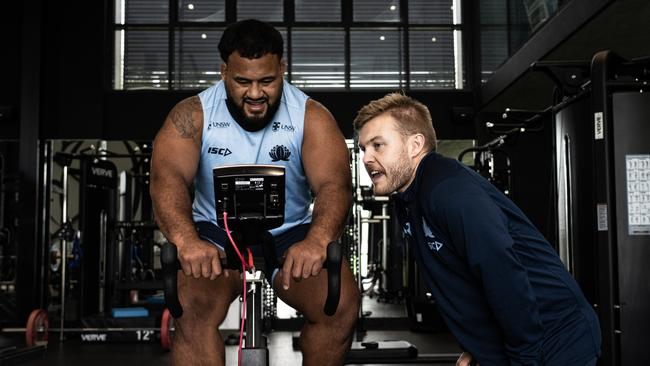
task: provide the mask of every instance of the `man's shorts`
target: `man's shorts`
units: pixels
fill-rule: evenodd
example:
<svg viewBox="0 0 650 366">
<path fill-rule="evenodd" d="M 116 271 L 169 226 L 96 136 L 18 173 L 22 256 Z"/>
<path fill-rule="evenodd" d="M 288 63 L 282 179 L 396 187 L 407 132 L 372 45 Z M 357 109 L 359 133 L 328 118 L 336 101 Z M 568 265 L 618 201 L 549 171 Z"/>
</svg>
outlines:
<svg viewBox="0 0 650 366">
<path fill-rule="evenodd" d="M 292 245 L 304 239 L 306 236 L 310 226 L 310 223 L 295 226 L 280 235 L 274 236 L 276 256 L 279 260 L 288 248 Z M 231 245 L 225 231 L 214 224 L 210 222 L 199 221 L 195 223 L 196 228 L 200 238 L 209 242 L 217 246 L 220 250 L 224 250 L 224 245 Z M 254 257 L 261 257 L 262 255 L 261 247 L 258 245 L 254 245 L 250 247 Z M 275 276 L 273 272 L 271 283 Z"/>
</svg>

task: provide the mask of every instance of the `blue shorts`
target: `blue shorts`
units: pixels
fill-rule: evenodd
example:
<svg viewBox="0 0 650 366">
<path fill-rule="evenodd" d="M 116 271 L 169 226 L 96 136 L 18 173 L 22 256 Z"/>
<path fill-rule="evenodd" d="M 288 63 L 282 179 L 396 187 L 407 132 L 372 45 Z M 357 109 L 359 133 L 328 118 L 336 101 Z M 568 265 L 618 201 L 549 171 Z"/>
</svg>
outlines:
<svg viewBox="0 0 650 366">
<path fill-rule="evenodd" d="M 288 248 L 292 245 L 302 240 L 306 237 L 310 225 L 309 223 L 296 226 L 279 235 L 274 236 L 276 257 L 280 259 Z M 224 250 L 224 245 L 230 245 L 229 240 L 224 230 L 210 222 L 199 221 L 195 223 L 196 228 L 200 238 L 209 242 L 217 246 L 220 250 Z M 261 257 L 262 255 L 261 247 L 258 245 L 254 245 L 250 247 L 254 257 Z M 271 285 L 276 273 L 274 272 L 271 276 Z"/>
</svg>

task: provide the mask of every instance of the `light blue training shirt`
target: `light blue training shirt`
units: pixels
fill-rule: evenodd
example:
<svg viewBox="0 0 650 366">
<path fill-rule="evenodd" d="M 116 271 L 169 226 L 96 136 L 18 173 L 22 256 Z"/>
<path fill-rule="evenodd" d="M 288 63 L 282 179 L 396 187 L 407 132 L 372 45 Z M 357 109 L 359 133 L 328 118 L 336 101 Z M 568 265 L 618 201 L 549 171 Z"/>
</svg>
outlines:
<svg viewBox="0 0 650 366">
<path fill-rule="evenodd" d="M 311 222 L 311 214 L 309 210 L 312 198 L 308 182 L 302 164 L 302 148 L 306 102 L 310 98 L 297 88 L 283 81 L 283 90 L 279 107 L 275 115 L 264 129 L 254 132 L 245 131 L 233 118 L 229 112 L 226 103 L 227 94 L 222 80 L 199 94 L 204 115 L 200 163 L 194 180 L 195 188 L 195 197 L 192 205 L 194 222 L 206 221 L 217 225 L 213 179 L 213 168 L 226 165 L 251 164 L 279 165 L 285 167 L 285 216 L 284 225 L 270 231 L 272 235 L 277 236 L 298 225 Z"/>
</svg>

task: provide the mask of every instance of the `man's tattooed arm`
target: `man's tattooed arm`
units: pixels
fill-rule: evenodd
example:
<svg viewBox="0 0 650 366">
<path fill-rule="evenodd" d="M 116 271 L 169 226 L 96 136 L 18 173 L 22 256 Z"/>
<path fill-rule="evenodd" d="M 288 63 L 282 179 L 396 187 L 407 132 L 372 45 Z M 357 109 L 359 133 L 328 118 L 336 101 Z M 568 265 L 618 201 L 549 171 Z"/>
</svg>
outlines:
<svg viewBox="0 0 650 366">
<path fill-rule="evenodd" d="M 194 96 L 181 101 L 178 105 L 173 108 L 168 117 L 182 138 L 195 138 L 199 135 L 200 129 L 198 126 L 200 126 L 202 121 L 200 118 L 202 114 L 202 106 L 198 96 Z"/>
<path fill-rule="evenodd" d="M 168 115 L 164 124 L 154 140 L 151 164 L 151 171 L 150 190 L 156 221 L 166 238 L 178 245 L 183 245 L 185 242 L 199 240 L 192 220 L 191 199 L 189 188 L 196 174 L 200 159 L 203 114 L 200 99 L 194 96 L 179 102 Z"/>
</svg>

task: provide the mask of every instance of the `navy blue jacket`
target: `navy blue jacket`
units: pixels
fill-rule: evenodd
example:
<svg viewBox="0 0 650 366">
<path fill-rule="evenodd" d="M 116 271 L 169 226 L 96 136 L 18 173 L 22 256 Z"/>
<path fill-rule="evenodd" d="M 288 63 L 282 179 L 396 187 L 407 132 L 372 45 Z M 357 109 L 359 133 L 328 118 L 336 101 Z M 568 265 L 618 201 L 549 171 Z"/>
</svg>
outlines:
<svg viewBox="0 0 650 366">
<path fill-rule="evenodd" d="M 419 164 L 414 182 L 402 193 L 397 195 L 398 217 L 406 237 L 441 313 L 450 329 L 464 350 L 469 351 L 482 366 L 501 365 L 555 365 L 559 366 L 584 365 L 599 354 L 601 339 L 598 321 L 595 313 L 551 246 L 517 206 L 485 179 L 459 162 L 430 152 Z"/>
</svg>

